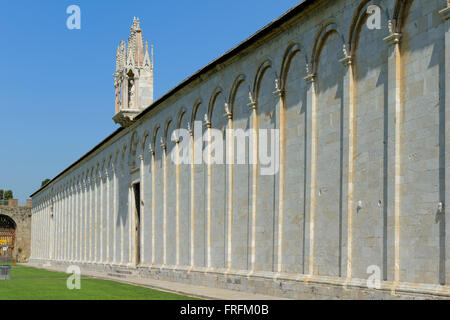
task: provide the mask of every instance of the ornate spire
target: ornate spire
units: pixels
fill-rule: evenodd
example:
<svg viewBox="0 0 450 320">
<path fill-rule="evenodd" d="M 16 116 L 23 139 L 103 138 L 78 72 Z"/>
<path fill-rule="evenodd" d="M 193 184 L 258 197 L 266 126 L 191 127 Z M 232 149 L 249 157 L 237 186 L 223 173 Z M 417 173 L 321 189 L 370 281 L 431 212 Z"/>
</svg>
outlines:
<svg viewBox="0 0 450 320">
<path fill-rule="evenodd" d="M 128 43 L 121 41 L 116 53 L 116 71 L 114 75 L 115 78 L 116 114 L 113 119 L 116 123 L 120 123 L 123 126 L 127 126 L 133 121 L 134 117 L 153 102 L 153 46 L 151 46 L 151 55 L 149 52 L 149 44 L 146 40 L 145 47 L 139 18 L 134 17 L 133 22 L 130 28 L 130 34 L 128 39 Z"/>
</svg>

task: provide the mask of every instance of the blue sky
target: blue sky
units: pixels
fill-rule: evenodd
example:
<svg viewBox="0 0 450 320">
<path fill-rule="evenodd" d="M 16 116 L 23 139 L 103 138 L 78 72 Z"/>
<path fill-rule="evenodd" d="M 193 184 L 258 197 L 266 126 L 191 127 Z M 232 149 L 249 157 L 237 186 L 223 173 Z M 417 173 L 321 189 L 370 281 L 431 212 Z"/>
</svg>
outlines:
<svg viewBox="0 0 450 320">
<path fill-rule="evenodd" d="M 115 70 L 115 53 L 120 40 L 127 40 L 133 16 L 139 17 L 145 40 L 149 40 L 155 47 L 155 99 L 159 97 L 190 75 L 240 42 L 297 4 L 301 0 L 228 0 L 224 1 L 204 0 L 187 1 L 159 0 L 88 0 L 76 1 L 54 0 L 1 0 L 0 5 L 0 167 L 0 189 L 12 189 L 22 205 L 30 194 L 38 189 L 42 180 L 52 178 L 88 151 L 118 127 L 111 119 L 114 112 L 114 91 L 112 74 Z M 81 30 L 68 30 L 66 26 L 67 17 L 66 8 L 73 3 L 81 8 Z"/>
</svg>

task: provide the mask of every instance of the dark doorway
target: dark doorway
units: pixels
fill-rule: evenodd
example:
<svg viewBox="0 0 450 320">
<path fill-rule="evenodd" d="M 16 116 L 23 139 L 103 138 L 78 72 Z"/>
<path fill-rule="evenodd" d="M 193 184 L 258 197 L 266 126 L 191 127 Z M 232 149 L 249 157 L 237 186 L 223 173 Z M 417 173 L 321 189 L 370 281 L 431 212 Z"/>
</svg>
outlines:
<svg viewBox="0 0 450 320">
<path fill-rule="evenodd" d="M 135 257 L 136 265 L 140 265 L 140 255 L 141 257 L 140 251 L 141 233 L 140 229 L 141 211 L 141 207 L 140 202 L 141 204 L 140 193 L 140 183 L 137 183 L 133 185 L 134 202 L 135 201 L 134 205 L 135 223 Z"/>
<path fill-rule="evenodd" d="M 16 224 L 13 219 L 5 215 L 0 215 L 0 262 L 6 262 L 12 259 L 12 253 L 14 249 L 15 243 Z"/>
</svg>

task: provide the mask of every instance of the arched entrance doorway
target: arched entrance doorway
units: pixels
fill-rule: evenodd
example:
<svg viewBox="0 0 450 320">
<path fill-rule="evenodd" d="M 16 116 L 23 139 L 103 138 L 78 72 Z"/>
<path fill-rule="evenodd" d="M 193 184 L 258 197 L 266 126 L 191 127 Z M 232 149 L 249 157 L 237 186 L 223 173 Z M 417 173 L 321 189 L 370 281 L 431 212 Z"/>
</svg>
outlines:
<svg viewBox="0 0 450 320">
<path fill-rule="evenodd" d="M 15 238 L 16 224 L 13 219 L 5 215 L 0 215 L 0 259 L 12 258 L 12 253 L 14 248 L 15 242 Z"/>
</svg>

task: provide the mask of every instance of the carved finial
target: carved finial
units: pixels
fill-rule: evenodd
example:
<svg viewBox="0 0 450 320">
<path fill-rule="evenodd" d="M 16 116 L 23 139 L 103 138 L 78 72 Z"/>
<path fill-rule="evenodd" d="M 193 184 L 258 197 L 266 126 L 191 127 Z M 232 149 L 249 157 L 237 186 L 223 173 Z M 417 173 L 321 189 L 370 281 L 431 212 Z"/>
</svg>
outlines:
<svg viewBox="0 0 450 320">
<path fill-rule="evenodd" d="M 179 144 L 180 142 L 179 136 L 177 131 L 174 131 L 173 134 L 173 138 L 175 139 L 171 139 L 176 143 L 174 144 Z"/>
<path fill-rule="evenodd" d="M 396 21 L 395 19 L 391 19 L 390 21 L 389 19 L 388 26 L 389 32 L 392 34 L 396 32 Z"/>
<path fill-rule="evenodd" d="M 161 146 L 165 151 L 166 149 L 166 143 L 165 145 L 163 137 L 160 138 Z"/>
<path fill-rule="evenodd" d="M 305 66 L 306 74 L 308 75 L 312 74 L 312 64 L 310 63 L 306 63 Z"/>
<path fill-rule="evenodd" d="M 343 50 L 344 58 L 339 61 L 343 64 L 343 65 L 347 67 L 351 65 L 352 63 L 352 59 L 351 55 L 350 55 L 346 45 L 344 43 L 343 48 Z"/>
<path fill-rule="evenodd" d="M 249 95 L 249 99 L 251 103 L 254 103 L 255 102 L 253 96 L 252 92 L 250 90 Z"/>
<path fill-rule="evenodd" d="M 343 51 L 344 57 L 349 57 L 348 49 L 347 48 L 346 44 L 343 44 Z"/>
<path fill-rule="evenodd" d="M 209 119 L 208 114 L 205 114 L 204 117 L 204 121 L 207 128 L 210 128 L 211 127 L 211 123 Z"/>
<path fill-rule="evenodd" d="M 252 91 L 249 91 L 249 97 L 250 103 L 248 105 L 249 108 L 254 109 L 256 108 L 256 101 L 253 95 Z"/>
<path fill-rule="evenodd" d="M 226 111 L 225 115 L 227 118 L 231 120 L 232 118 L 231 108 L 230 107 L 228 103 L 225 103 L 225 113 Z"/>
<path fill-rule="evenodd" d="M 275 79 L 275 86 L 277 91 L 281 91 L 280 85 L 280 81 L 277 77 L 277 79 Z"/>
</svg>

